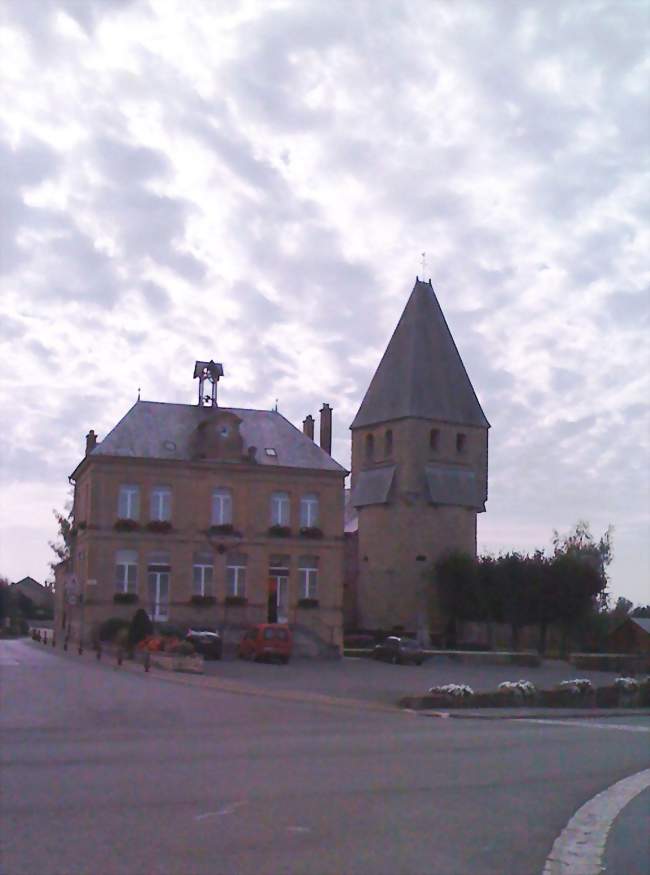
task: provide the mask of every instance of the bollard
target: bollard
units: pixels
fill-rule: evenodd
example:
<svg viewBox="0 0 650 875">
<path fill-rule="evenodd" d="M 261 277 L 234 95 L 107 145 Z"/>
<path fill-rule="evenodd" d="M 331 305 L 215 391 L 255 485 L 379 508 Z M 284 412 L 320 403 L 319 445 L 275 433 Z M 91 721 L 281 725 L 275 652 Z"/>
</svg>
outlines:
<svg viewBox="0 0 650 875">
<path fill-rule="evenodd" d="M 144 664 L 144 668 L 145 672 L 149 672 L 150 666 L 150 654 L 148 651 L 145 653 Z"/>
<path fill-rule="evenodd" d="M 99 662 L 101 659 L 101 648 L 99 645 L 97 648 L 96 657 Z"/>
<path fill-rule="evenodd" d="M 57 635 L 53 634 L 52 639 L 52 647 L 55 647 L 56 645 L 56 636 Z"/>
<path fill-rule="evenodd" d="M 45 630 L 43 633 L 43 644 L 46 645 L 47 645 L 47 633 Z"/>
<path fill-rule="evenodd" d="M 78 651 L 78 655 L 82 655 L 83 653 L 83 647 L 81 641 L 79 642 Z"/>
<path fill-rule="evenodd" d="M 117 654 L 117 665 L 121 667 L 123 660 L 123 652 L 121 648 L 119 648 Z"/>
<path fill-rule="evenodd" d="M 63 650 L 66 651 L 68 650 L 68 637 L 67 635 L 64 639 Z"/>
</svg>

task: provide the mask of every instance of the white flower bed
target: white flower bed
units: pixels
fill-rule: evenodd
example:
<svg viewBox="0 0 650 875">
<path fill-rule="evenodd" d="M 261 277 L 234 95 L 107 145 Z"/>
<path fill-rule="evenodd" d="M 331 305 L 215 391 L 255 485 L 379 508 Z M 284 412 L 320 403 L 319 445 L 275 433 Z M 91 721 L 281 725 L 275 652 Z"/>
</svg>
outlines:
<svg viewBox="0 0 650 875">
<path fill-rule="evenodd" d="M 467 685 L 450 683 L 445 685 L 435 686 L 429 689 L 429 694 L 434 694 L 449 695 L 460 698 L 466 698 L 474 695 L 473 689 Z"/>
<path fill-rule="evenodd" d="M 582 678 L 583 679 L 573 679 L 560 682 L 559 689 L 565 689 L 577 695 L 589 692 L 593 690 L 593 686 L 590 680 Z"/>
<path fill-rule="evenodd" d="M 536 693 L 536 687 L 532 682 L 521 679 L 518 681 L 509 681 L 503 682 L 498 685 L 498 690 L 506 692 L 511 692 L 517 696 L 524 698 L 533 697 Z"/>
<path fill-rule="evenodd" d="M 627 677 L 619 677 L 615 679 L 614 684 L 617 687 L 627 692 L 634 692 L 638 691 L 639 687 L 639 683 L 635 678 Z"/>
</svg>

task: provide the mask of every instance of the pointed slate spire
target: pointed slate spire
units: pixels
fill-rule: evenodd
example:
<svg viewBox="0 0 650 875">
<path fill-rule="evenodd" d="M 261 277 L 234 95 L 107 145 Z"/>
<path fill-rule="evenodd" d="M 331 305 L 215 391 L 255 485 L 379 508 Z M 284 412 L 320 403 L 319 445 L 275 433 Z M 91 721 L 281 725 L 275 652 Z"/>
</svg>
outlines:
<svg viewBox="0 0 650 875">
<path fill-rule="evenodd" d="M 489 428 L 489 424 L 479 403 L 431 284 L 416 280 L 412 293 L 351 427 L 353 429 L 402 418 L 421 418 Z"/>
</svg>

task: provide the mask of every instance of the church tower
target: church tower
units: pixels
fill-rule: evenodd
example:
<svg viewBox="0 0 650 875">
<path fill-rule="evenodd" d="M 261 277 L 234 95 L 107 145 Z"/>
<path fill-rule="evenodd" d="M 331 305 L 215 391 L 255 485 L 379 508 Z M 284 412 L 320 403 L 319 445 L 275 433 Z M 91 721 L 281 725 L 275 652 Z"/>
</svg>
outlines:
<svg viewBox="0 0 650 875">
<path fill-rule="evenodd" d="M 443 621 L 434 607 L 431 615 L 427 573 L 435 561 L 449 550 L 461 550 L 475 556 L 477 514 L 484 511 L 487 498 L 488 422 L 482 410 L 430 282 L 416 279 L 410 298 L 352 424 L 352 503 L 358 513 L 358 548 L 357 611 L 359 627 L 391 629 L 395 626 L 420 633 L 442 631 Z"/>
</svg>

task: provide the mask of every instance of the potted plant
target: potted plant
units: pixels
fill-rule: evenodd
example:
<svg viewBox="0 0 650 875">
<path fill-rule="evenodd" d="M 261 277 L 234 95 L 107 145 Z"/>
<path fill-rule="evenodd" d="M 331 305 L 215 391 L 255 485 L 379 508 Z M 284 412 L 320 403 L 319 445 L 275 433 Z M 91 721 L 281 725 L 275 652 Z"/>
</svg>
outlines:
<svg viewBox="0 0 650 875">
<path fill-rule="evenodd" d="M 315 526 L 306 526 L 300 528 L 300 536 L 304 538 L 313 539 L 321 539 L 323 536 L 323 532 L 319 527 Z"/>
<path fill-rule="evenodd" d="M 216 601 L 215 597 L 211 595 L 207 595 L 193 594 L 191 597 L 191 604 L 198 606 L 207 606 L 214 605 Z"/>
<path fill-rule="evenodd" d="M 273 537 L 291 537 L 291 531 L 290 527 L 277 524 L 272 524 L 268 530 L 268 534 Z"/>
<path fill-rule="evenodd" d="M 215 524 L 210 526 L 207 531 L 208 535 L 238 535 L 231 523 L 225 523 L 223 524 Z"/>
<path fill-rule="evenodd" d="M 123 604 L 133 604 L 137 603 L 139 599 L 137 593 L 129 592 L 116 592 L 113 597 L 114 603 Z"/>
<path fill-rule="evenodd" d="M 308 609 L 314 609 L 319 607 L 319 600 L 314 598 L 300 598 L 297 604 L 299 608 Z"/>
<path fill-rule="evenodd" d="M 225 597 L 225 606 L 243 606 L 247 605 L 248 601 L 246 597 L 242 596 L 237 596 L 231 595 Z"/>
<path fill-rule="evenodd" d="M 148 522 L 146 527 L 148 531 L 162 534 L 170 532 L 172 528 L 171 522 L 167 520 L 152 520 Z"/>
<path fill-rule="evenodd" d="M 140 527 L 138 522 L 130 518 L 118 518 L 114 524 L 114 529 L 118 531 L 126 532 L 138 530 Z"/>
</svg>

